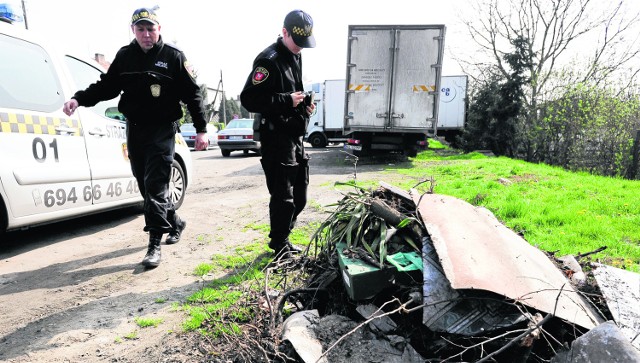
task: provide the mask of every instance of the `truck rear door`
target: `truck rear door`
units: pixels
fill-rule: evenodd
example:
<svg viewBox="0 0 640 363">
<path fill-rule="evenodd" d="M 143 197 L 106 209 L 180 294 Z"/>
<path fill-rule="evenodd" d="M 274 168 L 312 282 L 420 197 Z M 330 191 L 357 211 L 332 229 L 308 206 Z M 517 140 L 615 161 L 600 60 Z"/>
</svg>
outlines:
<svg viewBox="0 0 640 363">
<path fill-rule="evenodd" d="M 397 25 L 391 26 L 380 25 L 376 26 L 349 26 L 348 69 L 348 92 L 346 97 L 347 107 L 346 129 L 369 131 L 388 130 L 415 132 L 426 132 L 426 128 L 436 121 L 438 92 L 444 44 L 445 25 L 423 25 L 413 26 Z"/>
</svg>

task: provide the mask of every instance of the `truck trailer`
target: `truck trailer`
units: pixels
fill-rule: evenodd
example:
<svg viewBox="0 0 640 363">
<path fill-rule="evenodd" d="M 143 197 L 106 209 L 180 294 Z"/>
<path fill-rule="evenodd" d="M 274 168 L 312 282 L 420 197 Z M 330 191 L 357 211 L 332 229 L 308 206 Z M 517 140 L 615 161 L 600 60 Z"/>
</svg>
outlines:
<svg viewBox="0 0 640 363">
<path fill-rule="evenodd" d="M 329 144 L 333 144 L 346 142 L 347 137 L 343 132 L 344 109 L 346 88 L 344 79 L 328 80 L 321 83 L 314 83 L 304 88 L 308 91 L 313 90 L 315 94 L 316 112 L 311 116 L 305 139 L 313 148 L 322 148 Z M 429 137 L 433 137 L 437 133 L 437 137 L 441 137 L 450 142 L 454 141 L 456 135 L 460 134 L 465 125 L 468 75 L 448 75 L 441 77 L 441 81 L 437 122 L 437 129 L 433 131 L 433 125 L 429 125 L 426 131 Z"/>
<path fill-rule="evenodd" d="M 439 97 L 439 104 L 436 130 L 433 131 L 433 134 L 443 138 L 449 142 L 454 142 L 456 136 L 460 134 L 464 127 L 466 122 L 466 105 L 468 76 L 464 75 L 450 75 L 448 76 L 442 76 Z"/>
<path fill-rule="evenodd" d="M 348 29 L 348 47 L 347 52 L 345 102 L 343 133 L 346 137 L 345 149 L 354 153 L 364 155 L 379 152 L 402 152 L 409 156 L 414 156 L 427 145 L 427 137 L 430 130 L 436 130 L 445 33 L 445 25 L 350 25 Z"/>
</svg>

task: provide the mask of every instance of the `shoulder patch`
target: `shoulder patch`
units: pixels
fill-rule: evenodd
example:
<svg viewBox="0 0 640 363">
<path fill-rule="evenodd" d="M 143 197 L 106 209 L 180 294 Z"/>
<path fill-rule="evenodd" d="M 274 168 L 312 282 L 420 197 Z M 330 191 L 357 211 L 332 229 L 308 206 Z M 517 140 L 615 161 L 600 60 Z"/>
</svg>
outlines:
<svg viewBox="0 0 640 363">
<path fill-rule="evenodd" d="M 189 61 L 185 60 L 184 65 L 185 68 L 189 74 L 193 79 L 195 79 L 197 75 L 193 67 Z"/>
<path fill-rule="evenodd" d="M 252 77 L 252 81 L 253 85 L 256 85 L 261 83 L 267 79 L 269 75 L 269 71 L 266 68 L 262 67 L 257 67 L 254 72 Z"/>
</svg>

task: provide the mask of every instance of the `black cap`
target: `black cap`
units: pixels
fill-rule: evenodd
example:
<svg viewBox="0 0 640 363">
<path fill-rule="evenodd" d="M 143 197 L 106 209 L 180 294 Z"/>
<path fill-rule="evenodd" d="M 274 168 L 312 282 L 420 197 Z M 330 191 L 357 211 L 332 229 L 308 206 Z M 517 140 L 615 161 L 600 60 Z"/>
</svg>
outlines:
<svg viewBox="0 0 640 363">
<path fill-rule="evenodd" d="M 135 25 L 139 22 L 144 21 L 149 22 L 156 25 L 159 25 L 158 17 L 152 9 L 144 8 L 139 9 L 135 10 L 132 16 L 131 21 L 131 25 Z"/>
<path fill-rule="evenodd" d="M 313 21 L 310 15 L 301 10 L 293 10 L 285 16 L 284 27 L 291 35 L 295 44 L 302 48 L 313 48 L 316 44 L 313 34 Z"/>
</svg>

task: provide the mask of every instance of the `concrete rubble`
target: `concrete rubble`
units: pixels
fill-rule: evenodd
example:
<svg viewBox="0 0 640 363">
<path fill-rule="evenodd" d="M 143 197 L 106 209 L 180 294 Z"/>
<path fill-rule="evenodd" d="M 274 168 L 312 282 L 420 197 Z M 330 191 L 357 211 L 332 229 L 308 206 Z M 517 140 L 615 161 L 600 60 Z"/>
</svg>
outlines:
<svg viewBox="0 0 640 363">
<path fill-rule="evenodd" d="M 407 292 L 421 294 L 420 300 L 423 334 L 417 351 L 412 346 L 416 333 L 401 330 L 407 327 L 384 313 L 376 296 L 363 296 L 351 301 L 362 318 L 359 323 L 341 315 L 320 316 L 317 311 L 296 313 L 287 320 L 283 337 L 291 343 L 304 362 L 336 362 L 347 355 L 350 362 L 423 362 L 445 358 L 449 361 L 474 361 L 495 353 L 497 361 L 524 361 L 538 346 L 555 340 L 560 346 L 541 348 L 558 354 L 547 358 L 556 363 L 583 362 L 640 362 L 640 274 L 597 264 L 591 270 L 611 314 L 607 316 L 579 290 L 591 281 L 574 256 L 566 256 L 558 260 L 560 267 L 548 256 L 498 221 L 490 211 L 453 197 L 435 194 L 417 195 L 415 191 L 404 192 L 381 182 L 381 187 L 404 201 L 411 200 L 425 230 L 414 234 L 421 251 L 422 265 L 418 271 L 423 280 L 415 282 L 415 270 L 411 279 L 402 279 L 402 273 L 396 273 L 392 279 L 385 273 L 379 289 L 369 291 L 407 297 Z M 356 280 L 343 278 L 343 283 L 352 293 L 356 288 L 347 285 L 360 280 L 371 285 L 371 279 Z M 502 333 L 519 330 L 526 332 L 515 338 L 499 338 Z M 479 354 L 472 349 L 480 338 L 485 340 Z M 348 276 L 350 266 L 341 262 L 342 276 Z M 556 328 L 559 336 L 540 340 L 540 335 L 553 335 Z M 416 308 L 404 309 L 407 314 Z M 415 324 L 411 329 L 420 330 Z M 395 287 L 398 293 L 390 292 Z"/>
<path fill-rule="evenodd" d="M 617 326 L 614 322 L 609 321 L 602 324 L 591 330 L 575 340 L 572 344 L 570 350 L 559 352 L 551 361 L 551 363 L 599 363 L 603 362 L 612 363 L 635 363 L 640 362 L 640 352 L 629 344 L 628 338 Z"/>
</svg>

